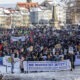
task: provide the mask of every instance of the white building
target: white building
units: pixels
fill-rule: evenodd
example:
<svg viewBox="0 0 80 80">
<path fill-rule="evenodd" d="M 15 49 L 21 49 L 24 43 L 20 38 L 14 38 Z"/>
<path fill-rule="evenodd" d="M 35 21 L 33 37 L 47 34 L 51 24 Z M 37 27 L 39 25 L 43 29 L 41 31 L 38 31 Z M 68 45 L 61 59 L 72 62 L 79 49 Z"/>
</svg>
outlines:
<svg viewBox="0 0 80 80">
<path fill-rule="evenodd" d="M 12 26 L 15 27 L 27 27 L 30 23 L 30 19 L 29 15 L 30 17 L 29 11 L 25 8 L 19 8 L 21 9 L 17 11 L 17 10 L 11 14 L 12 16 Z"/>
<path fill-rule="evenodd" d="M 10 15 L 10 11 L 8 9 L 0 8 L 0 27 L 3 28 L 4 27 L 5 28 L 10 27 L 11 20 Z"/>
<path fill-rule="evenodd" d="M 6 28 L 19 27 L 28 27 L 30 23 L 30 15 L 28 10 L 24 8 L 25 9 L 16 10 L 10 9 L 0 8 L 0 27 L 2 28 Z"/>
<path fill-rule="evenodd" d="M 66 11 L 65 7 L 64 7 L 60 5 L 56 5 L 55 10 L 56 8 L 56 14 L 58 22 L 60 26 L 65 26 L 66 22 Z"/>
<path fill-rule="evenodd" d="M 64 2 L 59 2 L 59 0 L 46 0 L 40 5 L 45 6 L 49 9 L 51 9 L 53 12 L 53 17 L 54 25 L 55 23 L 58 24 L 54 26 L 64 26 L 66 23 L 66 6 Z"/>
<path fill-rule="evenodd" d="M 38 24 L 39 22 L 39 15 L 41 17 L 40 13 L 41 14 L 42 14 L 42 10 L 38 7 L 34 7 L 36 8 L 31 8 L 30 11 L 30 19 L 32 24 Z"/>
<path fill-rule="evenodd" d="M 52 11 L 50 10 L 45 7 L 40 6 L 36 8 L 31 8 L 30 13 L 31 20 L 32 24 L 49 24 L 49 22 L 52 18 Z"/>
<path fill-rule="evenodd" d="M 43 22 L 43 24 L 49 24 L 52 19 L 52 10 L 47 8 L 47 7 L 42 6 L 41 8 L 42 10 L 42 15 L 41 19 Z"/>
</svg>

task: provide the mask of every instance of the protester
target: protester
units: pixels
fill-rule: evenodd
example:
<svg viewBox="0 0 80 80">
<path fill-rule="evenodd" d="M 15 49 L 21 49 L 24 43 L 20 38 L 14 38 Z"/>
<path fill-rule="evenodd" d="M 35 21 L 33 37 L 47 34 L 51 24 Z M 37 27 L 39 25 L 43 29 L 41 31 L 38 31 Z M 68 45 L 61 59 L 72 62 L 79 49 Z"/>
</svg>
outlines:
<svg viewBox="0 0 80 80">
<path fill-rule="evenodd" d="M 12 51 L 11 54 L 11 73 L 15 73 L 13 72 L 14 70 L 14 55 Z"/>
<path fill-rule="evenodd" d="M 19 58 L 21 60 L 20 69 L 21 67 L 21 72 L 23 72 L 24 71 L 22 66 L 23 62 L 23 58 L 28 61 L 48 61 L 46 60 L 51 61 L 58 61 L 66 59 L 70 59 L 72 66 L 73 69 L 74 67 L 74 63 L 75 59 L 74 59 L 76 54 L 80 54 L 80 41 L 78 37 L 76 36 L 80 33 L 76 31 L 70 31 L 70 32 L 66 30 L 53 30 L 53 27 L 40 27 L 32 28 L 28 28 L 22 27 L 24 28 L 16 28 L 13 30 L 14 29 L 7 30 L 9 29 L 1 29 L 0 32 L 1 33 L 0 40 L 0 56 L 3 57 L 7 55 L 12 57 L 12 72 L 13 72 L 13 68 L 14 62 L 12 55 L 13 56 L 14 53 L 14 58 Z M 71 33 L 71 34 L 68 33 L 72 32 Z"/>
</svg>

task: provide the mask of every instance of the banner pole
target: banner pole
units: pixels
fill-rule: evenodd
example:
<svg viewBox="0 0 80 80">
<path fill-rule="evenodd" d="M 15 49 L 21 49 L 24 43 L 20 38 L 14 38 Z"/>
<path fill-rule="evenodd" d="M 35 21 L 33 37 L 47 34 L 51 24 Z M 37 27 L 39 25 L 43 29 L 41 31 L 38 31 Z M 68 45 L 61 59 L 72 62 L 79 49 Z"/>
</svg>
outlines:
<svg viewBox="0 0 80 80">
<path fill-rule="evenodd" d="M 28 60 L 27 62 L 27 74 L 28 72 Z"/>
<path fill-rule="evenodd" d="M 7 64 L 6 66 L 6 74 L 7 72 Z"/>
</svg>

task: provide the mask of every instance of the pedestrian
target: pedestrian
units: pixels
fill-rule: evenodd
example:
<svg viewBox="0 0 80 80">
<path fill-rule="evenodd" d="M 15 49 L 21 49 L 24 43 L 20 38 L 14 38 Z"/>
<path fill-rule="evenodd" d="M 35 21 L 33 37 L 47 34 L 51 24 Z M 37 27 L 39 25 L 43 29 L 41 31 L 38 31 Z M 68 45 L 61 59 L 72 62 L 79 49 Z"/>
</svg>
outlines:
<svg viewBox="0 0 80 80">
<path fill-rule="evenodd" d="M 21 73 L 24 73 L 24 68 L 23 64 L 24 58 L 25 57 L 21 56 L 20 63 L 20 67 Z"/>
<path fill-rule="evenodd" d="M 74 65 L 75 59 L 75 55 L 72 53 L 68 53 L 68 55 L 67 59 L 69 59 L 71 63 L 71 72 L 74 68 L 75 70 L 75 63 Z"/>
<path fill-rule="evenodd" d="M 15 54 L 11 53 L 11 73 L 14 73 L 14 55 Z"/>
</svg>

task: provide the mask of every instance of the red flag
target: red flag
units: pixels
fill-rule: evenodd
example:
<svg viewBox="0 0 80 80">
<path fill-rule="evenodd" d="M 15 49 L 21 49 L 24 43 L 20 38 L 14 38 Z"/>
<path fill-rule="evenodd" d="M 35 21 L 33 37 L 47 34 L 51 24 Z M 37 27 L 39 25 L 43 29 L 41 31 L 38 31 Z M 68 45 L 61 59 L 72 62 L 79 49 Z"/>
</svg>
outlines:
<svg viewBox="0 0 80 80">
<path fill-rule="evenodd" d="M 2 50 L 3 45 L 1 43 L 0 46 L 0 50 Z"/>
</svg>

